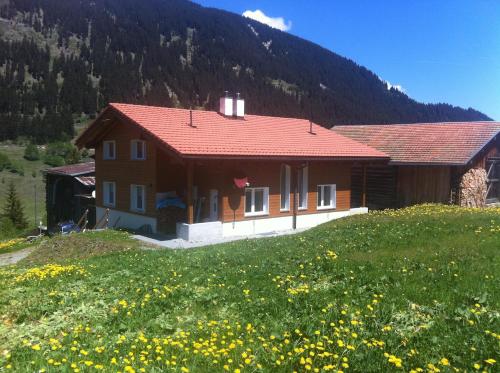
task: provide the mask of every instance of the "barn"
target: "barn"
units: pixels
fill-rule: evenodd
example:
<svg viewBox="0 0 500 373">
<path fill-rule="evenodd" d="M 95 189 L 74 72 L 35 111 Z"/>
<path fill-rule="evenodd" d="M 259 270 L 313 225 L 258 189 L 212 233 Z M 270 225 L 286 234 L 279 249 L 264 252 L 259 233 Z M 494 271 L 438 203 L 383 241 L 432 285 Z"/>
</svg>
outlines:
<svg viewBox="0 0 500 373">
<path fill-rule="evenodd" d="M 479 206 L 488 203 L 498 203 L 500 196 L 500 189 L 498 185 L 500 177 L 500 159 L 499 155 L 500 139 L 500 122 L 456 122 L 452 123 L 420 123 L 416 124 L 335 126 L 333 130 L 337 133 L 377 149 L 391 156 L 388 164 L 373 164 L 355 165 L 352 169 L 352 183 L 351 206 L 362 206 L 364 197 L 368 209 L 397 208 L 425 202 L 450 203 L 466 206 Z M 366 187 L 366 195 L 361 192 Z"/>
</svg>

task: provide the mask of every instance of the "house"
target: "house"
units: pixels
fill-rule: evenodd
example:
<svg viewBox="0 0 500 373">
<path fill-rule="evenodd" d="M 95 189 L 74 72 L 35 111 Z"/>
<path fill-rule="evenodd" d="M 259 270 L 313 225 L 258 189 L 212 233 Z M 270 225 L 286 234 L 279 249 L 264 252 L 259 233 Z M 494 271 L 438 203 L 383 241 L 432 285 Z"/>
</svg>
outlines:
<svg viewBox="0 0 500 373">
<path fill-rule="evenodd" d="M 352 184 L 352 206 L 361 205 L 361 191 L 364 179 L 367 185 L 366 194 L 366 206 L 371 209 L 401 207 L 424 202 L 453 203 L 472 206 L 480 204 L 469 199 L 485 200 L 490 203 L 498 202 L 500 197 L 498 183 L 500 172 L 498 155 L 500 144 L 500 122 L 468 122 L 464 123 L 422 123 L 416 124 L 335 126 L 332 131 L 377 149 L 389 155 L 391 159 L 388 164 L 369 165 L 353 167 Z M 471 183 L 476 170 L 485 170 L 479 173 L 480 179 Z"/>
<path fill-rule="evenodd" d="M 98 221 L 104 216 L 109 219 L 109 225 L 162 233 L 176 233 L 179 237 L 189 240 L 244 235 L 307 227 L 364 210 L 351 209 L 351 168 L 354 163 L 386 163 L 389 157 L 382 152 L 326 129 L 307 120 L 251 115 L 244 113 L 244 99 L 225 97 L 220 100 L 219 112 L 111 103 L 79 137 L 76 142 L 78 147 L 95 148 L 96 190 L 96 212 Z"/>
<path fill-rule="evenodd" d="M 58 223 L 71 220 L 77 223 L 88 208 L 89 211 L 88 216 L 89 226 L 95 225 L 95 201 L 93 193 L 95 189 L 95 165 L 94 162 L 83 163 L 52 168 L 45 170 L 46 193 L 47 226 L 52 230 Z"/>
</svg>

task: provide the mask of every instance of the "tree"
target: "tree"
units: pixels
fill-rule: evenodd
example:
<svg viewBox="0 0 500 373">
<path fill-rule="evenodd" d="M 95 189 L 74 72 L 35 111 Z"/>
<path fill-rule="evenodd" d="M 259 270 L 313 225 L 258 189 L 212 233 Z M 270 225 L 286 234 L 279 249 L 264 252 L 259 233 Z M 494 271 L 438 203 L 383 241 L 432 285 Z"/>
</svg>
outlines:
<svg viewBox="0 0 500 373">
<path fill-rule="evenodd" d="M 7 218 L 12 222 L 16 229 L 25 229 L 28 224 L 26 219 L 24 215 L 24 209 L 21 201 L 17 193 L 14 183 L 11 181 L 8 187 L 7 196 L 4 207 L 3 216 Z"/>
<path fill-rule="evenodd" d="M 30 161 L 35 161 L 40 159 L 40 155 L 37 146 L 32 143 L 29 143 L 25 149 L 24 156 L 24 158 Z"/>
</svg>

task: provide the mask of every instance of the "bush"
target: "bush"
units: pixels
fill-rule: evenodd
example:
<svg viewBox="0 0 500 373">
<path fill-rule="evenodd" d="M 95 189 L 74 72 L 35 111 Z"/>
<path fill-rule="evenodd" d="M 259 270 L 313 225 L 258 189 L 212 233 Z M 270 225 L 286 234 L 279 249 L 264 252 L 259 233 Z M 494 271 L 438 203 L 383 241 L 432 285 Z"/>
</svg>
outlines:
<svg viewBox="0 0 500 373">
<path fill-rule="evenodd" d="M 11 162 L 11 164 L 6 168 L 12 173 L 17 174 L 21 176 L 24 176 L 24 168 L 22 164 L 18 162 Z"/>
<path fill-rule="evenodd" d="M 5 217 L 0 217 L 0 238 L 3 239 L 17 236 L 17 231 L 13 223 L 9 218 Z"/>
<path fill-rule="evenodd" d="M 68 142 L 55 142 L 47 145 L 44 158 L 45 163 L 51 166 L 60 166 L 66 164 L 72 164 L 77 163 L 81 161 L 81 153 L 72 143 Z"/>
<path fill-rule="evenodd" d="M 37 146 L 32 143 L 29 143 L 25 149 L 24 156 L 25 159 L 31 161 L 35 161 L 40 159 L 40 156 L 39 151 Z"/>
<path fill-rule="evenodd" d="M 65 160 L 61 156 L 55 155 L 46 155 L 44 158 L 44 163 L 48 165 L 53 167 L 57 167 L 65 165 Z"/>
<path fill-rule="evenodd" d="M 11 165 L 11 162 L 9 158 L 6 154 L 2 153 L 0 153 L 0 172 L 4 170 L 4 169 L 8 169 Z"/>
</svg>

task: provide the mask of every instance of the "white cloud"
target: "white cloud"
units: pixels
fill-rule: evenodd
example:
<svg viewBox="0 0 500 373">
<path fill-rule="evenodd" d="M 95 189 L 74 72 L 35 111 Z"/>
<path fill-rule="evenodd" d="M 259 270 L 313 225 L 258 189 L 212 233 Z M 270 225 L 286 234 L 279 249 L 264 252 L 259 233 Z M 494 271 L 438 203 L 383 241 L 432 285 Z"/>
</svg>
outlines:
<svg viewBox="0 0 500 373">
<path fill-rule="evenodd" d="M 292 27 L 292 21 L 288 21 L 286 24 L 283 17 L 270 17 L 260 10 L 256 9 L 255 11 L 247 10 L 241 14 L 245 17 L 252 19 L 276 29 L 283 31 L 289 31 Z"/>
<path fill-rule="evenodd" d="M 386 86 L 388 90 L 393 89 L 394 89 L 402 93 L 406 93 L 406 91 L 402 86 L 397 84 L 393 84 L 388 81 L 385 80 L 380 77 L 379 78 Z"/>
</svg>

